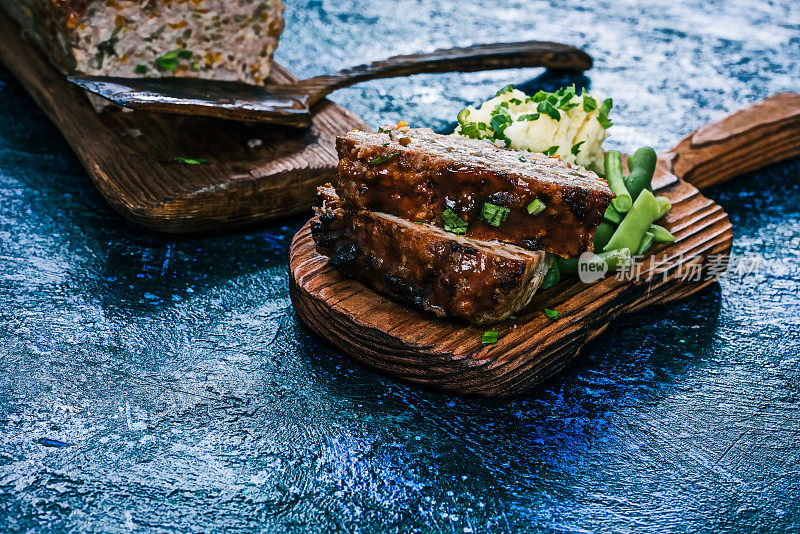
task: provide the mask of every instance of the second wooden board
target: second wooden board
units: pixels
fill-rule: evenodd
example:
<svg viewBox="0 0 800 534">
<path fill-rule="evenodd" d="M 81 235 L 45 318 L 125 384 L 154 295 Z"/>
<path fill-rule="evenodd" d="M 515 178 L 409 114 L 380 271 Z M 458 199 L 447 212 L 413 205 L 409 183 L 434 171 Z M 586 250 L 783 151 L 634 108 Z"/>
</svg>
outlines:
<svg viewBox="0 0 800 534">
<path fill-rule="evenodd" d="M 127 113 L 120 112 L 96 113 L 80 89 L 69 86 L 63 78 L 32 45 L 23 40 L 18 27 L 0 10 L 0 60 L 7 66 L 69 142 L 105 199 L 125 218 L 155 230 L 174 233 L 205 231 L 246 224 L 306 210 L 313 204 L 315 187 L 336 168 L 335 135 L 353 128 L 368 129 L 367 125 L 353 113 L 326 100 L 320 103 L 310 128 L 306 130 L 268 124 L 247 125 L 224 120 L 143 112 Z M 270 79 L 273 83 L 287 83 L 295 80 L 285 68 L 275 64 Z M 181 163 L 173 158 L 188 158 L 206 160 L 200 166 Z"/>
</svg>

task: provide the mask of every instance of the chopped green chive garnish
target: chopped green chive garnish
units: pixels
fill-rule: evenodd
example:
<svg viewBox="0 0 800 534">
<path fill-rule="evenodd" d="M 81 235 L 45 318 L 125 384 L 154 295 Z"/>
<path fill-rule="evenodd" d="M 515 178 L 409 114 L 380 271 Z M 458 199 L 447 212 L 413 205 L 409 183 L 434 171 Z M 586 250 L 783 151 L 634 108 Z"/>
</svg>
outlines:
<svg viewBox="0 0 800 534">
<path fill-rule="evenodd" d="M 156 60 L 156 66 L 161 69 L 165 70 L 170 71 L 174 70 L 178 68 L 178 59 L 160 59 L 160 58 Z"/>
<path fill-rule="evenodd" d="M 172 160 L 182 163 L 192 165 L 198 165 L 203 164 L 208 162 L 208 159 L 196 158 L 174 157 L 173 156 Z"/>
<path fill-rule="evenodd" d="M 201 70 L 201 67 L 199 63 L 197 62 L 192 62 L 191 65 L 191 70 L 193 71 L 197 71 Z"/>
<path fill-rule="evenodd" d="M 570 93 L 574 95 L 576 91 L 575 85 L 574 83 L 569 86 L 563 87 L 562 87 L 554 93 L 558 96 L 562 96 Z"/>
<path fill-rule="evenodd" d="M 530 202 L 527 207 L 527 211 L 529 215 L 538 215 L 546 209 L 546 205 L 542 201 L 537 198 Z"/>
<path fill-rule="evenodd" d="M 398 155 L 400 153 L 391 153 L 384 156 L 380 156 L 368 161 L 368 165 L 375 166 L 382 164 Z"/>
<path fill-rule="evenodd" d="M 595 99 L 588 93 L 584 93 L 582 96 L 583 104 L 583 109 L 586 113 L 593 111 L 597 108 L 597 103 Z"/>
<path fill-rule="evenodd" d="M 555 95 L 560 98 L 557 105 L 558 109 L 568 110 L 578 106 L 580 104 L 571 102 L 572 99 L 575 95 L 575 88 L 574 84 L 566 88 L 563 88 L 556 92 Z"/>
<path fill-rule="evenodd" d="M 178 49 L 167 53 L 158 58 L 159 59 L 167 60 L 180 58 L 185 59 L 191 59 L 193 54 L 191 51 L 184 49 Z"/>
<path fill-rule="evenodd" d="M 522 162 L 527 162 L 527 159 L 523 156 L 519 156 L 518 160 L 519 159 Z"/>
<path fill-rule="evenodd" d="M 573 155 L 577 155 L 579 153 L 580 149 L 580 146 L 586 141 L 581 141 L 572 146 L 571 151 L 571 152 Z"/>
<path fill-rule="evenodd" d="M 503 131 L 512 124 L 513 120 L 511 116 L 506 108 L 498 105 L 492 113 L 491 112 L 492 117 L 489 124 L 494 131 L 493 139 L 502 139 L 506 141 L 506 146 L 510 145 L 510 141 L 503 136 Z"/>
<path fill-rule="evenodd" d="M 478 128 L 476 123 L 472 122 L 470 122 L 460 125 L 460 134 L 465 135 L 474 139 L 480 138 L 481 134 Z"/>
<path fill-rule="evenodd" d="M 550 95 L 547 92 L 540 90 L 531 97 L 528 98 L 532 101 L 532 102 L 537 103 L 544 101 Z"/>
<path fill-rule="evenodd" d="M 497 91 L 496 96 L 499 96 L 506 93 L 510 92 L 514 89 L 514 85 L 513 84 L 509 84 Z"/>
<path fill-rule="evenodd" d="M 610 98 L 604 100 L 600 106 L 598 114 L 598 120 L 603 128 L 608 128 L 614 124 L 609 120 L 608 116 L 611 109 L 613 105 L 613 100 Z"/>
<path fill-rule="evenodd" d="M 559 147 L 557 144 L 556 146 L 552 146 L 542 152 L 545 155 L 553 155 L 558 151 Z"/>
<path fill-rule="evenodd" d="M 172 71 L 176 69 L 178 65 L 178 59 L 171 59 L 165 60 L 160 58 L 156 60 L 157 66 L 162 69 L 168 71 Z"/>
<path fill-rule="evenodd" d="M 493 117 L 498 116 L 508 117 L 510 120 L 511 116 L 508 110 L 508 106 L 502 104 L 508 104 L 504 102 L 496 106 L 494 110 L 489 114 Z"/>
<path fill-rule="evenodd" d="M 477 126 L 475 122 L 472 122 L 461 125 L 460 133 L 469 137 L 473 139 L 478 139 L 482 137 L 482 135 Z"/>
<path fill-rule="evenodd" d="M 177 68 L 180 59 L 191 59 L 193 55 L 191 51 L 184 49 L 180 49 L 178 50 L 174 50 L 163 55 L 155 60 L 156 66 L 163 70 L 171 71 Z"/>
<path fill-rule="evenodd" d="M 148 70 L 147 66 L 143 64 L 139 64 L 135 66 L 134 72 L 137 74 L 146 74 Z"/>
<path fill-rule="evenodd" d="M 378 129 L 378 133 L 389 133 L 390 131 L 390 129 L 386 129 L 382 127 L 379 127 Z"/>
<path fill-rule="evenodd" d="M 560 121 L 563 113 L 580 106 L 584 112 L 589 113 L 597 111 L 597 119 L 604 128 L 608 128 L 613 124 L 609 118 L 609 114 L 613 104 L 611 98 L 604 100 L 599 106 L 596 99 L 582 87 L 580 95 L 576 92 L 575 84 L 550 92 L 540 90 L 531 96 L 526 96 L 524 100 L 515 97 L 498 103 L 490 114 L 491 119 L 488 124 L 479 122 L 468 122 L 470 117 L 470 110 L 464 108 L 458 115 L 458 125 L 457 133 L 475 139 L 486 139 L 492 141 L 502 140 L 508 148 L 511 144 L 511 140 L 505 135 L 504 131 L 515 122 L 540 120 L 541 116 L 545 115 L 556 121 Z M 531 102 L 537 104 L 535 113 L 529 113 L 513 118 L 509 112 L 510 105 L 518 105 Z M 509 84 L 498 91 L 496 95 L 500 96 L 515 89 L 513 84 Z M 580 150 L 581 143 L 577 143 L 571 149 L 572 155 L 577 155 Z"/>
<path fill-rule="evenodd" d="M 449 207 L 442 212 L 442 216 L 445 231 L 460 235 L 466 233 L 468 227 L 468 223 L 462 219 L 454 212 Z"/>
<path fill-rule="evenodd" d="M 555 120 L 560 120 L 560 114 L 558 110 L 554 106 L 550 101 L 544 100 L 537 105 L 537 111 L 545 114 L 549 116 Z"/>
<path fill-rule="evenodd" d="M 485 331 L 482 335 L 482 344 L 492 344 L 497 342 L 498 338 L 498 331 Z"/>
<path fill-rule="evenodd" d="M 488 224 L 492 226 L 499 227 L 506 219 L 511 209 L 488 203 L 484 203 L 481 213 L 481 219 Z"/>
<path fill-rule="evenodd" d="M 512 119 L 510 117 L 500 114 L 496 114 L 490 121 L 490 125 L 496 132 L 501 133 L 512 123 Z"/>
<path fill-rule="evenodd" d="M 558 318 L 560 314 L 558 310 L 550 309 L 545 308 L 544 311 L 545 316 L 549 319 L 554 320 Z"/>
</svg>

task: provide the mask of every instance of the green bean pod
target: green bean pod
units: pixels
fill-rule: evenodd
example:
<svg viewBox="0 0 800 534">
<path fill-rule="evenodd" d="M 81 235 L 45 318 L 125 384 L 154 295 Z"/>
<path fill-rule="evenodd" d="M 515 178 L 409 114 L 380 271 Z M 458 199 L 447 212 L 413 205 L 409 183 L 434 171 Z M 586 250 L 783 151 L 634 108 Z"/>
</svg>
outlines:
<svg viewBox="0 0 800 534">
<path fill-rule="evenodd" d="M 606 176 L 606 180 L 611 190 L 617 196 L 612 201 L 611 205 L 620 213 L 627 213 L 631 207 L 632 203 L 632 198 L 627 189 L 622 175 L 621 156 L 619 152 L 615 151 L 610 151 L 605 154 L 604 164 Z"/>
<path fill-rule="evenodd" d="M 604 214 L 604 220 L 615 225 L 620 224 L 624 216 L 620 213 L 611 205 L 609 205 Z"/>
<path fill-rule="evenodd" d="M 554 286 L 559 282 L 560 278 L 560 273 L 557 259 L 554 259 L 550 267 L 544 277 L 540 289 L 544 290 Z"/>
<path fill-rule="evenodd" d="M 578 258 L 562 258 L 557 256 L 555 260 L 558 264 L 559 273 L 565 275 L 577 275 L 578 273 L 579 262 Z"/>
<path fill-rule="evenodd" d="M 644 255 L 651 247 L 653 243 L 654 239 L 653 234 L 649 231 L 645 233 L 645 234 L 641 241 L 641 242 L 635 254 L 638 256 Z"/>
<path fill-rule="evenodd" d="M 654 242 L 663 243 L 671 243 L 675 242 L 675 238 L 667 229 L 663 227 L 658 225 L 652 224 L 647 232 L 652 233 Z"/>
<path fill-rule="evenodd" d="M 598 227 L 594 235 L 594 250 L 602 250 L 608 242 L 612 236 L 615 230 L 615 226 L 613 224 L 603 221 Z"/>
<path fill-rule="evenodd" d="M 642 239 L 652 223 L 655 221 L 659 213 L 659 207 L 657 202 L 651 192 L 645 189 L 641 193 L 629 211 L 604 248 L 604 251 L 626 248 L 630 250 L 637 251 Z"/>
<path fill-rule="evenodd" d="M 637 199 L 641 192 L 646 189 L 652 192 L 652 180 L 657 160 L 657 156 L 653 148 L 649 147 L 641 147 L 633 155 L 628 158 L 627 163 L 630 174 L 624 178 L 624 182 L 625 186 L 633 201 Z"/>
<path fill-rule="evenodd" d="M 631 255 L 629 249 L 623 248 L 600 253 L 598 256 L 604 260 L 612 271 L 613 270 L 630 265 L 629 264 Z"/>
<path fill-rule="evenodd" d="M 630 253 L 628 249 L 619 249 L 601 253 L 593 256 L 587 262 L 597 266 L 589 269 L 590 272 L 599 272 L 604 268 L 601 264 L 605 263 L 609 270 L 612 271 L 624 266 L 628 266 L 630 261 Z"/>
<path fill-rule="evenodd" d="M 659 215 L 657 220 L 662 218 L 668 213 L 671 208 L 671 203 L 667 197 L 661 196 L 656 196 L 656 200 L 659 206 Z"/>
</svg>

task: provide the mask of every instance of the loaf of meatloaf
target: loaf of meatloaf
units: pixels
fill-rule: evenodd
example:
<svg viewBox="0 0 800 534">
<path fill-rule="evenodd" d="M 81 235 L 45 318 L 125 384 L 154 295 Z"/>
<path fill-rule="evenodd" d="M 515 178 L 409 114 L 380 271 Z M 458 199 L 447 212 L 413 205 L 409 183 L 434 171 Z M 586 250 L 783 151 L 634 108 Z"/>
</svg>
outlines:
<svg viewBox="0 0 800 534">
<path fill-rule="evenodd" d="M 25 35 L 35 43 L 57 68 L 66 74 L 112 75 L 126 77 L 176 75 L 245 82 L 255 84 L 263 83 L 269 74 L 272 56 L 283 28 L 283 6 L 280 0 L 0 0 L 0 5 L 20 26 Z"/>
<path fill-rule="evenodd" d="M 318 252 L 329 257 L 332 264 L 350 276 L 360 280 L 374 289 L 441 317 L 447 316 L 460 318 L 476 324 L 483 324 L 501 321 L 524 308 L 538 289 L 552 261 L 552 255 L 539 251 L 535 252 L 495 241 L 481 241 L 453 234 L 428 224 L 417 224 L 386 213 L 363 211 L 354 212 L 343 209 L 333 188 L 329 185 L 319 189 L 323 204 L 311 226 Z"/>
<path fill-rule="evenodd" d="M 566 257 L 573 257 L 593 248 L 593 235 L 614 195 L 605 181 L 592 172 L 554 157 L 500 148 L 481 140 L 435 134 L 429 129 L 401 129 L 383 133 L 370 133 L 354 130 L 337 138 L 337 150 L 340 158 L 336 188 L 346 209 L 387 212 L 405 219 L 443 226 L 443 212 L 448 208 L 468 224 L 466 236 L 474 239 L 503 241 L 531 250 L 543 250 Z M 485 218 L 486 203 L 503 209 L 502 217 Z M 528 207 L 536 198 L 546 206 L 541 213 L 529 213 Z"/>
</svg>

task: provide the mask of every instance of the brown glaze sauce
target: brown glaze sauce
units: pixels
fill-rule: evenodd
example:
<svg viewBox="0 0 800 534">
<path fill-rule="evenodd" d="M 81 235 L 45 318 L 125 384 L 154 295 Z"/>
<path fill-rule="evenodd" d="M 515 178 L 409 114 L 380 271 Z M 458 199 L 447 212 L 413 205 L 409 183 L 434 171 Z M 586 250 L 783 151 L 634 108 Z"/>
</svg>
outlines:
<svg viewBox="0 0 800 534">
<path fill-rule="evenodd" d="M 410 130 L 405 134 L 413 140 L 406 147 L 392 141 L 388 135 L 351 132 L 336 140 L 340 156 L 338 190 L 346 207 L 388 212 L 407 219 L 442 226 L 441 213 L 448 207 L 470 224 L 467 236 L 481 240 L 499 240 L 534 250 L 542 249 L 563 256 L 575 256 L 593 248 L 593 236 L 613 195 L 605 182 L 595 174 L 555 158 L 525 152 L 526 163 L 519 161 L 520 152 L 496 148 L 486 142 L 435 134 L 429 130 Z M 511 209 L 507 219 L 497 228 L 481 220 L 481 211 L 486 202 Z M 527 205 L 538 197 L 547 207 L 543 213 L 534 216 L 527 213 Z M 398 155 L 378 164 L 369 163 L 390 154 Z"/>
</svg>

